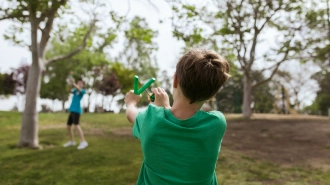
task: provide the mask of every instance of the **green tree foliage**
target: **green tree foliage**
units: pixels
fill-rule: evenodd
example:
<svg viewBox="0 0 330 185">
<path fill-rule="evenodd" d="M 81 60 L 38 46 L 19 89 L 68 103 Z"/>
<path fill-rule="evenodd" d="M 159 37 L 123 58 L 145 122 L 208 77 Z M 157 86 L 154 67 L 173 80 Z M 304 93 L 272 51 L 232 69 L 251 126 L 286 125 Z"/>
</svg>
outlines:
<svg viewBox="0 0 330 185">
<path fill-rule="evenodd" d="M 140 78 L 146 80 L 153 77 L 157 77 L 158 67 L 155 54 L 158 48 L 156 43 L 154 40 L 157 35 L 157 32 L 151 29 L 148 25 L 145 19 L 140 17 L 136 17 L 131 21 L 130 21 L 128 29 L 125 32 L 125 37 L 124 50 L 120 54 L 117 60 L 122 62 L 126 66 L 130 69 L 134 70 L 134 71 Z"/>
<path fill-rule="evenodd" d="M 93 84 L 97 75 L 95 69 L 100 68 L 109 64 L 106 55 L 102 52 L 104 48 L 113 42 L 116 38 L 116 34 L 112 33 L 104 34 L 99 33 L 97 37 L 92 37 L 103 42 L 92 45 L 92 39 L 89 39 L 87 43 L 86 48 L 78 54 L 74 56 L 69 59 L 60 60 L 56 62 L 49 64 L 46 68 L 45 74 L 42 81 L 42 86 L 40 94 L 40 97 L 54 100 L 57 99 L 62 101 L 63 106 L 65 101 L 67 101 L 69 93 L 69 88 L 66 81 L 68 76 L 72 71 L 74 79 L 84 79 L 86 85 L 85 88 L 89 89 L 88 93 L 92 91 Z M 64 30 L 55 33 L 53 38 L 49 49 L 46 55 L 50 57 L 60 55 L 64 53 L 69 50 L 73 50 L 77 44 L 81 42 L 81 38 L 88 28 L 88 25 L 82 25 L 72 32 L 66 30 L 67 34 L 63 35 Z"/>
<path fill-rule="evenodd" d="M 242 80 L 243 76 L 232 64 L 231 69 L 231 73 L 232 77 L 230 77 L 228 81 L 227 81 L 216 95 L 215 98 L 216 98 L 216 102 L 215 102 L 218 109 L 219 110 L 226 113 L 242 113 L 243 92 L 243 85 Z"/>
<path fill-rule="evenodd" d="M 14 21 L 13 26 L 8 30 L 9 34 L 5 34 L 5 39 L 11 40 L 13 43 L 25 46 L 23 32 L 25 30 L 29 30 L 30 40 L 28 43 L 32 58 L 32 64 L 30 68 L 27 84 L 25 109 L 22 118 L 22 126 L 20 138 L 18 144 L 19 147 L 39 148 L 38 132 L 37 101 L 40 91 L 42 71 L 45 70 L 46 66 L 61 60 L 69 59 L 84 49 L 87 45 L 91 44 L 88 39 L 93 32 L 97 22 L 106 17 L 104 13 L 109 12 L 109 6 L 106 6 L 107 1 L 82 0 L 80 1 L 56 0 L 9 0 L 5 3 L 1 4 L 0 11 L 0 21 L 8 19 Z M 72 50 L 65 50 L 65 52 L 57 56 L 47 55 L 53 58 L 46 58 L 46 51 L 48 43 L 53 36 L 53 27 L 58 26 L 59 30 L 68 25 L 61 25 L 62 20 L 59 18 L 66 16 L 73 15 L 75 12 L 70 11 L 73 5 L 80 5 L 82 4 L 90 10 L 84 11 L 91 20 L 82 20 L 82 17 L 77 16 L 69 20 L 71 21 L 78 20 L 82 22 L 90 22 L 86 33 L 78 34 L 84 36 L 74 39 L 82 41 Z M 107 45 L 112 42 L 114 35 L 110 33 L 111 34 L 104 34 L 100 39 L 102 40 L 98 48 L 101 51 L 105 50 Z M 104 26 L 109 24 L 102 24 L 103 31 L 108 29 Z M 110 16 L 113 18 L 114 13 L 110 12 Z M 121 22 L 122 17 L 115 21 Z M 87 30 L 83 26 L 81 30 Z M 66 24 L 73 25 L 72 22 Z"/>
<path fill-rule="evenodd" d="M 68 89 L 62 87 L 66 87 L 65 80 L 68 74 L 72 71 L 75 78 L 82 78 L 85 80 L 87 87 L 89 93 L 95 92 L 101 94 L 105 97 L 111 95 L 113 97 L 119 94 L 124 94 L 133 88 L 133 83 L 134 75 L 139 75 L 142 81 L 155 76 L 158 70 L 157 65 L 152 65 L 152 56 L 155 49 L 150 46 L 157 47 L 153 40 L 155 36 L 155 32 L 146 27 L 145 19 L 135 18 L 129 23 L 129 27 L 125 34 L 126 42 L 136 46 L 129 49 L 132 52 L 138 54 L 135 59 L 131 58 L 127 61 L 123 60 L 130 55 L 121 55 L 123 58 L 116 58 L 125 62 L 109 62 L 114 59 L 112 55 L 104 53 L 115 46 L 117 36 L 121 30 L 121 25 L 126 25 L 127 21 L 121 17 L 112 12 L 111 16 L 114 23 L 114 26 L 106 30 L 106 33 L 96 31 L 95 36 L 87 41 L 86 49 L 69 59 L 61 60 L 47 66 L 46 74 L 43 81 L 43 86 L 41 90 L 41 98 L 59 99 L 64 103 L 68 97 Z M 66 51 L 74 48 L 77 43 L 81 42 L 80 37 L 88 27 L 83 24 L 73 32 L 66 33 L 64 28 L 59 32 L 55 32 L 50 48 L 46 55 L 50 57 L 60 55 Z M 123 53 L 127 52 L 127 47 L 125 47 Z M 108 92 L 109 88 L 113 90 Z"/>
<path fill-rule="evenodd" d="M 158 49 L 157 43 L 155 41 L 155 37 L 157 36 L 157 32 L 151 29 L 147 23 L 145 19 L 137 16 L 130 21 L 125 33 L 124 49 L 115 60 L 118 61 L 125 66 L 117 65 L 119 64 L 112 65 L 113 69 L 116 73 L 121 82 L 122 86 L 121 92 L 124 94 L 133 89 L 133 83 L 134 75 L 139 76 L 139 81 L 141 86 L 151 78 L 156 78 L 156 85 L 158 82 L 157 78 L 158 70 L 158 66 L 155 53 Z M 148 105 L 149 101 L 143 97 L 138 106 L 143 106 Z M 118 73 L 118 71 L 127 71 L 129 76 L 125 77 Z M 124 104 L 123 98 L 117 102 L 122 105 Z M 142 95 L 145 96 L 145 94 Z"/>
<path fill-rule="evenodd" d="M 13 95 L 15 91 L 15 88 L 16 82 L 13 77 L 14 73 L 9 73 L 11 74 L 5 73 L 0 73 L 0 95 L 6 95 L 4 96 Z"/>
<path fill-rule="evenodd" d="M 305 63 L 297 62 L 296 64 L 288 66 L 282 70 L 278 70 L 273 81 L 277 87 L 284 86 L 287 91 L 290 103 L 295 111 L 301 111 L 306 99 L 310 99 L 309 96 L 315 95 L 318 89 L 318 81 L 311 77 L 318 71 L 318 70 L 314 62 L 309 62 Z"/>
<path fill-rule="evenodd" d="M 243 93 L 243 74 L 237 73 L 230 78 L 224 85 L 216 95 L 216 103 L 218 110 L 227 113 L 242 113 Z M 274 90 L 270 84 L 271 83 L 265 83 L 252 90 L 252 102 L 253 106 L 252 107 L 254 112 L 261 113 L 269 113 L 273 111 L 275 102 L 275 97 L 273 94 Z M 266 78 L 259 73 L 253 73 L 253 79 L 260 81 Z"/>
<path fill-rule="evenodd" d="M 98 81 L 98 83 L 96 83 L 96 88 L 98 92 L 105 96 L 111 95 L 114 96 L 120 93 L 119 92 L 118 90 L 121 88 L 120 82 L 119 84 L 118 78 L 116 74 L 117 73 L 112 72 L 108 72 L 103 75 L 102 80 Z"/>
<path fill-rule="evenodd" d="M 110 64 L 109 56 L 104 52 L 111 49 L 116 41 L 118 33 L 121 31 L 120 27 L 125 21 L 123 17 L 119 16 L 114 12 L 110 12 L 110 17 L 111 24 L 106 27 L 96 25 L 96 28 L 93 33 L 93 37 L 87 39 L 85 49 L 80 52 L 69 59 L 60 60 L 55 63 L 50 63 L 46 68 L 46 74 L 43 79 L 42 83 L 41 96 L 42 98 L 57 99 L 61 101 L 64 109 L 64 102 L 68 99 L 69 93 L 68 95 L 69 90 L 65 80 L 71 71 L 75 79 L 83 79 L 85 83 L 85 87 L 87 90 L 87 94 L 90 95 L 95 91 L 95 84 L 103 69 L 107 68 Z M 48 58 L 56 56 L 60 56 L 66 53 L 66 51 L 74 50 L 77 45 L 82 42 L 85 33 L 88 31 L 89 27 L 86 23 L 82 23 L 72 31 L 64 23 L 58 25 L 58 29 L 54 31 L 53 38 L 49 49 L 46 54 Z M 90 106 L 91 97 L 89 96 L 88 111 Z"/>
<path fill-rule="evenodd" d="M 111 69 L 117 76 L 118 77 L 121 88 L 120 91 L 122 94 L 126 94 L 129 91 L 133 89 L 133 82 L 135 74 L 135 71 L 124 66 L 124 64 L 119 62 L 115 62 L 111 64 Z M 119 106 L 123 107 L 124 105 L 124 100 L 123 98 L 119 100 L 118 101 Z"/>
<path fill-rule="evenodd" d="M 102 94 L 103 98 L 101 107 L 103 108 L 104 106 L 105 98 L 108 98 L 110 95 L 111 97 L 111 101 L 109 101 L 109 107 L 111 108 L 112 103 L 116 95 L 120 94 L 120 91 L 121 85 L 119 81 L 119 79 L 115 72 L 108 70 L 107 70 L 101 74 L 101 79 L 96 81 L 95 80 L 94 87 L 96 91 L 96 92 Z"/>
<path fill-rule="evenodd" d="M 328 110 L 330 107 L 330 72 L 326 71 L 321 71 L 323 72 L 319 72 L 314 75 L 313 78 L 317 80 L 319 85 L 319 90 L 317 91 L 317 95 L 312 105 L 305 108 L 305 111 L 312 114 L 319 114 L 326 115 L 328 114 Z"/>
<path fill-rule="evenodd" d="M 135 74 L 135 72 L 134 71 L 130 69 L 125 67 L 124 64 L 117 62 L 115 62 L 111 64 L 111 70 L 115 73 L 119 80 L 121 93 L 125 94 L 126 93 L 130 90 L 134 89 L 133 88 L 133 82 Z"/>
<path fill-rule="evenodd" d="M 29 29 L 30 37 L 29 48 L 31 52 L 32 60 L 32 65 L 30 66 L 29 75 L 26 87 L 26 99 L 25 108 L 22 117 L 22 125 L 20 137 L 18 144 L 19 147 L 39 148 L 38 132 L 37 101 L 40 90 L 42 70 L 44 70 L 45 66 L 56 61 L 69 58 L 80 52 L 86 45 L 86 41 L 90 35 L 95 25 L 96 22 L 95 15 L 92 19 L 89 29 L 85 34 L 81 42 L 77 48 L 71 51 L 67 51 L 64 55 L 54 57 L 47 60 L 45 54 L 47 45 L 51 36 L 52 31 L 54 24 L 54 19 L 65 13 L 68 2 L 67 0 L 50 0 L 52 1 L 44 0 L 37 1 L 31 0 L 11 0 L 1 5 L 0 10 L 0 21 L 2 20 L 9 19 L 15 22 L 9 30 L 9 34 L 5 35 L 5 39 L 9 39 L 14 43 L 24 45 L 24 39 L 20 39 L 25 28 Z"/>
<path fill-rule="evenodd" d="M 322 69 L 314 75 L 314 79 L 318 82 L 319 88 L 317 95 L 312 105 L 304 109 L 311 113 L 316 114 L 328 115 L 327 111 L 330 106 L 329 102 L 330 98 L 329 88 L 330 58 L 330 4 L 329 0 L 321 0 L 317 1 L 308 1 L 313 8 L 309 9 L 309 10 L 306 16 L 306 20 L 308 28 L 305 33 L 306 40 L 305 44 L 309 51 L 302 55 L 306 61 L 313 60 L 318 66 Z"/>
<path fill-rule="evenodd" d="M 274 110 L 274 106 L 276 102 L 276 100 L 274 94 L 274 89 L 270 84 L 270 82 L 266 82 L 262 84 L 253 89 L 252 93 L 253 111 L 257 113 L 269 113 L 273 111 Z M 260 73 L 257 72 L 252 74 L 254 80 L 255 79 L 258 83 L 258 81 L 262 81 L 265 80 L 265 77 Z"/>
<path fill-rule="evenodd" d="M 200 47 L 213 48 L 224 56 L 231 56 L 234 52 L 235 61 L 243 75 L 243 117 L 250 118 L 252 111 L 252 95 L 253 89 L 264 83 L 270 81 L 281 64 L 293 58 L 302 47 L 301 38 L 297 35 L 302 27 L 302 0 L 283 0 L 279 1 L 257 0 L 243 0 L 239 1 L 233 0 L 215 0 L 213 8 L 199 7 L 189 4 L 184 4 L 180 1 L 173 1 L 173 35 L 179 39 L 184 41 L 186 48 L 199 46 Z M 260 52 L 260 46 L 262 39 L 269 38 L 269 34 L 277 31 L 276 41 L 276 45 L 270 47 L 270 49 L 264 52 Z M 268 70 L 270 75 L 262 81 L 256 82 L 253 78 L 252 73 L 258 72 L 263 74 Z M 262 69 L 258 64 L 262 63 Z"/>
<path fill-rule="evenodd" d="M 329 0 L 320 0 L 316 1 L 307 1 L 312 8 L 308 9 L 308 11 L 305 17 L 306 21 L 307 28 L 304 33 L 303 38 L 304 36 L 306 48 L 308 48 L 308 52 L 305 52 L 302 59 L 304 60 L 308 60 L 312 59 L 319 64 L 322 68 L 326 67 L 329 71 L 330 63 L 330 4 Z"/>
</svg>

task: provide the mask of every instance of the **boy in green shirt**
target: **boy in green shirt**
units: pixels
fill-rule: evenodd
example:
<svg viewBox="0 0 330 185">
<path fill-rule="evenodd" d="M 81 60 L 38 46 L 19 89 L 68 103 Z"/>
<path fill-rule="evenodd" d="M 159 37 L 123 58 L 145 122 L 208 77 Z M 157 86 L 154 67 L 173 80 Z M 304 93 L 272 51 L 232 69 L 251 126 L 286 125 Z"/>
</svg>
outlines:
<svg viewBox="0 0 330 185">
<path fill-rule="evenodd" d="M 143 161 L 137 183 L 139 185 L 218 185 L 215 172 L 216 163 L 220 149 L 221 144 L 226 128 L 226 121 L 224 115 L 218 111 L 205 112 L 200 110 L 205 100 L 213 98 L 223 84 L 229 77 L 229 64 L 225 59 L 215 52 L 201 49 L 192 49 L 180 58 L 177 64 L 173 82 L 173 97 L 174 101 L 171 108 L 168 96 L 162 88 L 156 88 L 152 91 L 155 95 L 155 102 L 149 105 L 145 111 L 138 112 L 136 106 L 142 96 L 134 95 L 133 91 L 128 92 L 125 97 L 125 102 L 127 106 L 126 115 L 129 121 L 134 124 L 132 134 L 140 140 L 143 154 Z"/>
</svg>

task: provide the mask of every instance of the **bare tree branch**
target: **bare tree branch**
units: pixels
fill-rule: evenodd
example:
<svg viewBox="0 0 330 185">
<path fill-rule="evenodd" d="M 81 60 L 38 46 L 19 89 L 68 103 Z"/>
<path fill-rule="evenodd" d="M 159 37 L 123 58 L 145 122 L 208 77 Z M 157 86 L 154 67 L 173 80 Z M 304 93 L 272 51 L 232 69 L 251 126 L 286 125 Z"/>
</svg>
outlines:
<svg viewBox="0 0 330 185">
<path fill-rule="evenodd" d="M 148 0 L 149 3 L 158 11 L 159 11 L 158 7 L 154 4 L 153 4 L 151 0 Z"/>
<path fill-rule="evenodd" d="M 269 21 L 275 14 L 276 13 L 281 9 L 282 4 L 280 4 L 278 8 L 275 9 L 273 13 L 269 16 L 267 16 L 265 21 L 262 25 L 258 30 L 260 32 Z M 272 2 L 273 1 L 269 1 L 266 5 L 265 7 L 269 6 Z"/>
<path fill-rule="evenodd" d="M 42 32 L 41 41 L 40 39 L 39 50 L 40 48 L 39 54 L 41 58 L 44 58 L 44 54 L 46 46 L 50 37 L 50 33 L 52 29 L 53 23 L 55 17 L 55 13 L 57 12 L 53 12 L 53 14 L 49 15 L 45 26 L 42 30 L 39 26 L 39 30 L 40 28 Z"/>
<path fill-rule="evenodd" d="M 282 59 L 282 60 L 277 63 L 276 63 L 275 67 L 276 66 L 274 70 L 273 69 L 271 76 L 266 79 L 257 83 L 252 85 L 252 89 L 256 88 L 258 86 L 262 85 L 262 84 L 267 82 L 271 80 L 276 73 L 280 65 L 285 61 L 287 61 L 287 57 L 289 53 L 290 49 L 287 49 L 287 50 L 284 55 Z"/>
<path fill-rule="evenodd" d="M 259 0 L 258 6 L 253 10 L 254 12 L 253 18 L 254 20 L 253 26 L 254 32 L 253 40 L 252 41 L 252 45 L 250 51 L 249 64 L 248 62 L 247 68 L 250 69 L 253 64 L 255 60 L 255 54 L 256 46 L 258 41 L 258 37 L 260 32 L 257 27 L 257 22 L 259 9 L 261 5 L 260 6 L 260 2 Z"/>
<path fill-rule="evenodd" d="M 266 71 L 274 68 L 277 67 L 278 63 L 274 64 L 273 66 L 266 68 L 265 68 L 259 71 L 259 73 L 262 73 Z"/>
<path fill-rule="evenodd" d="M 50 63 L 69 58 L 77 54 L 83 49 L 84 49 L 87 43 L 87 40 L 93 31 L 95 27 L 95 25 L 97 21 L 96 19 L 93 19 L 89 29 L 87 33 L 86 33 L 84 37 L 81 45 L 71 52 L 65 55 L 58 56 L 51 59 L 46 62 L 46 65 Z"/>
<path fill-rule="evenodd" d="M 254 36 L 252 46 L 250 52 L 250 60 L 249 67 L 251 67 L 255 60 L 255 53 L 256 45 L 258 41 L 257 39 L 259 35 L 259 34 L 263 29 L 265 26 L 275 14 L 276 13 L 281 9 L 281 7 L 282 3 L 278 8 L 277 7 L 274 11 L 270 16 L 266 17 L 266 19 L 265 21 L 259 29 L 256 24 L 257 24 L 257 16 L 258 18 L 257 12 L 259 12 L 260 4 L 259 5 L 257 8 L 258 9 L 253 11 L 257 11 L 254 14 Z M 265 5 L 268 6 L 271 1 Z"/>
<path fill-rule="evenodd" d="M 38 19 L 38 23 L 39 23 L 45 20 L 46 18 L 47 17 L 48 17 L 52 9 L 50 8 L 49 8 L 44 12 L 42 13 Z"/>
<path fill-rule="evenodd" d="M 39 46 L 39 57 L 44 59 L 45 49 L 48 42 L 50 38 L 50 34 L 52 30 L 54 20 L 57 12 L 60 7 L 64 5 L 67 1 L 68 0 L 62 0 L 59 2 L 54 2 L 54 0 L 53 1 L 52 6 L 46 10 L 42 14 L 38 19 L 38 24 L 46 18 L 47 18 L 47 20 L 43 29 L 39 27 L 39 28 L 42 32 L 41 38 Z"/>
<path fill-rule="evenodd" d="M 247 72 L 246 67 L 245 69 L 246 64 L 245 60 L 246 62 L 245 56 L 241 56 L 240 52 L 241 50 L 239 46 L 238 48 L 238 45 L 233 44 L 235 49 L 236 49 L 237 53 L 237 57 L 242 69 L 243 69 L 244 72 Z M 236 43 L 235 41 L 234 43 Z"/>
<path fill-rule="evenodd" d="M 127 16 L 129 13 L 131 9 L 131 5 L 130 0 L 127 0 L 128 5 L 128 9 L 125 16 Z"/>
<path fill-rule="evenodd" d="M 260 28 L 258 30 L 259 33 L 265 26 L 269 21 L 275 14 L 279 9 L 280 11 L 280 8 L 277 8 L 272 15 L 271 15 L 265 18 L 267 19 L 265 21 Z"/>
<path fill-rule="evenodd" d="M 246 59 L 246 47 L 243 40 L 243 34 L 244 34 L 241 28 L 242 28 L 242 18 L 239 14 L 239 12 L 237 12 L 237 16 L 236 18 L 235 15 L 230 14 L 232 13 L 234 9 L 233 8 L 229 2 L 226 3 L 227 7 L 227 13 L 228 19 L 230 19 L 233 24 L 236 34 L 240 35 L 239 36 L 239 40 L 238 42 L 234 42 L 232 43 L 237 53 L 237 57 L 243 71 L 247 73 L 246 64 L 247 66 Z M 244 48 L 244 52 L 243 57 L 241 53 L 242 48 L 242 44 Z M 242 5 L 245 0 L 241 0 L 240 5 L 242 8 Z M 229 41 L 225 39 L 228 43 L 230 43 Z M 234 16 L 235 17 L 235 21 L 234 18 Z M 238 43 L 240 44 L 235 44 Z"/>
</svg>

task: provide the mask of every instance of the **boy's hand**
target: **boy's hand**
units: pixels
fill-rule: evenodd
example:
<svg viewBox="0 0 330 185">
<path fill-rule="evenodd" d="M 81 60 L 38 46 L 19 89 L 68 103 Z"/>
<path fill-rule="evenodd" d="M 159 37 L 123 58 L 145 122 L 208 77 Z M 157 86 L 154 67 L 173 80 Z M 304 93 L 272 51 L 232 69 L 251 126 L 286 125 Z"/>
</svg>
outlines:
<svg viewBox="0 0 330 185">
<path fill-rule="evenodd" d="M 153 92 L 155 96 L 155 99 L 154 104 L 157 106 L 163 107 L 167 109 L 171 108 L 170 107 L 170 104 L 168 95 L 165 91 L 165 90 L 159 87 L 154 89 L 153 88 Z"/>
<path fill-rule="evenodd" d="M 135 92 L 132 90 L 131 90 L 125 95 L 125 99 L 124 100 L 127 106 L 131 104 L 133 104 L 135 107 L 137 104 L 140 100 L 142 96 L 141 95 L 137 95 L 133 93 Z"/>
<path fill-rule="evenodd" d="M 126 112 L 126 116 L 130 123 L 134 124 L 136 117 L 138 113 L 138 111 L 136 107 L 137 104 L 140 100 L 142 96 L 140 95 L 136 95 L 133 90 L 130 90 L 125 96 L 124 102 L 125 101 L 127 107 Z"/>
</svg>

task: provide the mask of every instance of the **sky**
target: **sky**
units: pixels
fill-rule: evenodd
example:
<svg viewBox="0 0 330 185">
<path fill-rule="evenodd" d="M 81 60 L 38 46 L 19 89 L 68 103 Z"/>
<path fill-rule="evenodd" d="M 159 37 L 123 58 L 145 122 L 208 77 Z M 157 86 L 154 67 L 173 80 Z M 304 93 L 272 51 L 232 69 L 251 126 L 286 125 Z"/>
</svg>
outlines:
<svg viewBox="0 0 330 185">
<path fill-rule="evenodd" d="M 159 46 L 159 49 L 157 53 L 157 58 L 161 69 L 165 69 L 170 70 L 170 68 L 173 68 L 176 59 L 180 53 L 183 44 L 172 37 L 171 25 L 169 21 L 166 21 L 160 25 L 159 21 L 160 19 L 164 20 L 171 16 L 171 9 L 169 5 L 162 0 L 157 0 L 153 2 L 157 5 L 158 9 L 156 9 L 145 1 L 143 0 L 131 0 L 129 13 L 127 14 L 129 7 L 126 1 L 117 1 L 117 3 L 112 3 L 113 9 L 121 15 L 126 15 L 130 17 L 137 15 L 145 18 L 151 28 L 158 31 L 158 37 L 155 39 Z M 31 63 L 31 55 L 27 48 L 15 46 L 8 41 L 6 41 L 1 35 L 0 40 L 0 72 L 9 72 L 12 67 L 17 67 L 24 61 Z M 4 34 L 11 24 L 11 21 L 0 21 L 0 35 Z"/>
<path fill-rule="evenodd" d="M 151 1 L 157 6 L 157 9 L 155 8 L 145 0 L 130 0 L 130 6 L 128 6 L 128 1 L 117 1 L 111 0 L 111 9 L 118 13 L 120 15 L 127 15 L 127 17 L 131 18 L 137 15 L 145 18 L 151 28 L 158 31 L 158 36 L 156 40 L 159 48 L 157 52 L 157 60 L 161 70 L 167 70 L 169 74 L 174 73 L 176 61 L 179 57 L 183 43 L 172 37 L 172 29 L 170 21 L 168 19 L 171 15 L 171 7 L 163 0 L 155 0 Z M 11 21 L 4 20 L 6 21 L 0 21 L 0 72 L 10 72 L 12 68 L 16 68 L 22 63 L 31 63 L 31 54 L 26 47 L 15 46 L 9 41 L 4 40 L 3 35 L 12 23 Z M 19 102 L 16 97 L 11 97 L 8 99 L 0 99 L 0 110 L 8 110 L 12 108 L 15 102 Z M 46 103 L 50 104 L 49 101 L 42 100 L 38 103 Z M 159 20 L 165 20 L 161 24 Z M 60 103 L 59 103 L 54 107 L 59 107 Z M 190 2 L 199 2 L 194 0 Z"/>
<path fill-rule="evenodd" d="M 127 15 L 128 19 L 137 15 L 145 18 L 151 28 L 158 31 L 158 36 L 156 40 L 159 48 L 157 52 L 157 60 L 161 70 L 167 70 L 169 74 L 174 73 L 176 61 L 178 60 L 183 46 L 183 42 L 178 40 L 172 36 L 172 29 L 170 20 L 168 19 L 172 14 L 170 5 L 163 0 L 155 0 L 151 1 L 158 7 L 155 8 L 145 0 L 130 0 L 130 6 L 128 5 L 128 1 L 120 1 L 110 0 L 110 8 L 120 15 Z M 28 49 L 20 46 L 15 46 L 10 42 L 5 40 L 2 36 L 12 23 L 9 21 L 0 21 L 0 72 L 9 72 L 12 68 L 16 68 L 23 62 L 31 63 L 31 55 Z M 0 99 L 0 110 L 8 110 L 12 108 L 15 102 L 21 102 L 15 97 L 11 97 L 8 99 Z M 265 44 L 259 45 L 258 52 L 261 53 L 275 43 L 275 40 L 268 39 Z M 60 107 L 60 102 L 55 103 L 45 100 L 39 100 L 39 111 L 41 103 L 46 103 L 59 109 Z M 189 0 L 189 3 L 193 3 L 199 5 L 209 5 L 210 0 L 201 1 L 197 0 Z M 290 64 L 286 64 L 281 67 L 283 69 L 288 68 L 297 69 L 297 64 L 291 63 Z M 314 95 L 309 96 L 303 103 L 310 105 L 315 96 L 315 92 Z M 81 11 L 74 12 L 83 16 Z M 164 20 L 161 24 L 159 20 Z M 271 33 L 271 35 L 276 35 L 275 33 Z M 267 37 L 269 34 L 265 34 Z M 26 34 L 28 39 L 28 34 Z"/>
</svg>

